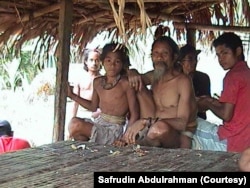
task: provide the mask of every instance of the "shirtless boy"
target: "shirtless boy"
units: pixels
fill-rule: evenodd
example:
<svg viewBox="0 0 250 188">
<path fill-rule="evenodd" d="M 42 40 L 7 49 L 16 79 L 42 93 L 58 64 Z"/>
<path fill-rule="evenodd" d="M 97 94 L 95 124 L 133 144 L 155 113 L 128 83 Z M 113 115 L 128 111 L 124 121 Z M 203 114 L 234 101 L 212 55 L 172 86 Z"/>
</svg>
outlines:
<svg viewBox="0 0 250 188">
<path fill-rule="evenodd" d="M 98 108 L 100 108 L 101 112 L 100 116 L 94 120 L 94 122 L 89 119 L 83 119 L 75 117 L 72 118 L 69 124 L 69 137 L 77 140 L 95 142 L 101 144 L 112 144 L 114 141 L 122 136 L 124 127 L 126 123 L 126 118 L 129 117 L 128 122 L 128 126 L 136 121 L 139 117 L 139 108 L 134 89 L 129 86 L 128 80 L 125 74 L 129 64 L 128 51 L 126 47 L 120 44 L 111 43 L 104 46 L 103 51 L 100 58 L 103 64 L 106 74 L 105 76 L 98 77 L 94 79 L 93 92 L 92 100 L 86 100 L 73 93 L 71 88 L 68 84 L 68 96 L 73 100 L 77 102 L 82 106 L 94 112 Z"/>
</svg>

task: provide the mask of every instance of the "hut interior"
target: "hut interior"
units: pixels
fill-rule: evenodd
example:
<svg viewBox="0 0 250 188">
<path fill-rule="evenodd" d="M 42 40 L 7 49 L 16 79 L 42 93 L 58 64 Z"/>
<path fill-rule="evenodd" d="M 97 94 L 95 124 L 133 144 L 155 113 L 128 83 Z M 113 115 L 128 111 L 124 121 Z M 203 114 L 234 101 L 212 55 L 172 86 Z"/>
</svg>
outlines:
<svg viewBox="0 0 250 188">
<path fill-rule="evenodd" d="M 68 73 L 70 57 L 70 47 L 77 46 L 79 53 L 85 48 L 86 44 L 94 38 L 99 33 L 106 31 L 113 35 L 114 40 L 120 40 L 127 43 L 131 37 L 144 34 L 147 28 L 154 26 L 158 26 L 167 21 L 171 22 L 178 38 L 185 36 L 187 40 L 194 44 L 199 39 L 210 41 L 216 36 L 217 32 L 226 31 L 230 31 L 246 33 L 250 33 L 250 4 L 249 0 L 93 0 L 7 0 L 0 0 L 0 48 L 3 54 L 8 48 L 13 47 L 18 54 L 24 43 L 30 40 L 37 38 L 41 45 L 34 49 L 38 54 L 43 45 L 48 54 L 53 48 L 57 57 L 57 61 L 54 128 L 53 140 L 56 141 L 64 140 L 64 124 L 65 120 L 66 92 L 63 88 L 68 79 Z M 161 34 L 167 32 L 169 28 L 159 27 L 159 31 L 154 34 Z M 195 32 L 200 34 L 195 39 Z"/>
</svg>

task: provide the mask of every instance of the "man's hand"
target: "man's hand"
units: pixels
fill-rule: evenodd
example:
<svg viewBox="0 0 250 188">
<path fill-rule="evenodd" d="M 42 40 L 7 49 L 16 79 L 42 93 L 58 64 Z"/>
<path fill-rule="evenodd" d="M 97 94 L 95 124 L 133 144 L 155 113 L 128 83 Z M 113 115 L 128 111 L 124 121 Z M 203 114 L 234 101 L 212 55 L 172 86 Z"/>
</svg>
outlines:
<svg viewBox="0 0 250 188">
<path fill-rule="evenodd" d="M 138 120 L 133 124 L 129 126 L 128 127 L 123 137 L 123 139 L 124 139 L 126 143 L 131 144 L 135 144 L 136 140 L 136 137 L 140 130 L 141 130 L 145 127 L 146 123 L 147 120 L 145 119 L 141 120 Z"/>
<path fill-rule="evenodd" d="M 143 87 L 143 83 L 141 75 L 139 74 L 137 70 L 133 69 L 129 69 L 131 70 L 128 70 L 128 78 L 130 86 L 131 87 L 135 89 L 137 91 L 141 91 L 142 87 Z"/>
<path fill-rule="evenodd" d="M 73 94 L 73 86 L 72 86 L 68 83 L 66 84 L 67 90 L 67 96 L 71 98 L 72 98 Z"/>
<path fill-rule="evenodd" d="M 121 139 L 115 140 L 112 145 L 116 146 L 117 147 L 123 147 L 128 145 L 125 141 L 125 139 L 124 141 L 122 137 Z"/>
<path fill-rule="evenodd" d="M 208 110 L 209 110 L 209 103 L 212 103 L 214 99 L 208 96 L 201 96 L 196 98 L 197 102 L 198 110 L 200 112 L 204 112 Z"/>
</svg>

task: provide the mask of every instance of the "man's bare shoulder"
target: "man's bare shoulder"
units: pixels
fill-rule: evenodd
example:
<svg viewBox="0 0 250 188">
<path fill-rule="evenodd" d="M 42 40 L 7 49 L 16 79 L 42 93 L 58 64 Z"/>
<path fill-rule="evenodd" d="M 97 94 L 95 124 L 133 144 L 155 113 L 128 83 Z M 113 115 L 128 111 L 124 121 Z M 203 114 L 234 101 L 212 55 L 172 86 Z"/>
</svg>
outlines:
<svg viewBox="0 0 250 188">
<path fill-rule="evenodd" d="M 179 75 L 177 77 L 177 81 L 181 83 L 179 84 L 183 83 L 182 84 L 186 83 L 185 84 L 188 82 L 189 84 L 191 82 L 191 78 L 187 75 L 183 73 L 179 73 Z"/>
<path fill-rule="evenodd" d="M 105 76 L 97 76 L 99 77 L 95 77 L 93 81 L 93 84 L 94 88 L 95 88 L 100 85 L 101 81 L 104 77 Z"/>
</svg>

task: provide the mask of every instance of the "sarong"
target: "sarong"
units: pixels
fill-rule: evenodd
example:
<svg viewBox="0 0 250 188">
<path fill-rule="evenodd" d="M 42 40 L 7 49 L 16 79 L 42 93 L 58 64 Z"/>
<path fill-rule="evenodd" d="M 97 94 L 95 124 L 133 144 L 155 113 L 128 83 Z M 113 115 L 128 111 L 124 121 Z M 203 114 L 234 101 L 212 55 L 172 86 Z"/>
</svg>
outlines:
<svg viewBox="0 0 250 188">
<path fill-rule="evenodd" d="M 89 142 L 95 142 L 99 144 L 113 144 L 114 141 L 120 138 L 123 134 L 124 124 L 125 126 L 126 121 L 125 117 L 110 116 L 110 115 L 105 114 L 101 113 L 101 115 L 97 118 L 95 119 L 91 134 L 91 136 Z"/>
<path fill-rule="evenodd" d="M 222 151 L 227 151 L 227 140 L 220 140 L 218 134 L 217 134 L 219 125 L 214 124 L 209 122 L 201 118 L 197 118 L 198 125 L 195 133 L 193 137 L 192 144 L 192 149 L 199 150 L 203 150 Z"/>
</svg>

